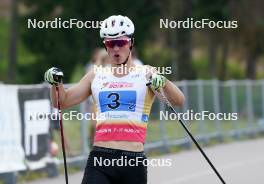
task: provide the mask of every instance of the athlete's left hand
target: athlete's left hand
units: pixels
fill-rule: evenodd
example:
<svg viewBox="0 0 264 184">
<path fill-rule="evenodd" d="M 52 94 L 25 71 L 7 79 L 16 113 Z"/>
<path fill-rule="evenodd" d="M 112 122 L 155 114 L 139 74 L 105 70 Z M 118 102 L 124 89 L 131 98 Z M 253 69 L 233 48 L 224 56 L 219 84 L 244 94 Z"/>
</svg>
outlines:
<svg viewBox="0 0 264 184">
<path fill-rule="evenodd" d="M 165 86 L 167 80 L 166 77 L 163 76 L 155 73 L 153 73 L 151 77 L 151 87 L 156 90 L 159 90 Z"/>
</svg>

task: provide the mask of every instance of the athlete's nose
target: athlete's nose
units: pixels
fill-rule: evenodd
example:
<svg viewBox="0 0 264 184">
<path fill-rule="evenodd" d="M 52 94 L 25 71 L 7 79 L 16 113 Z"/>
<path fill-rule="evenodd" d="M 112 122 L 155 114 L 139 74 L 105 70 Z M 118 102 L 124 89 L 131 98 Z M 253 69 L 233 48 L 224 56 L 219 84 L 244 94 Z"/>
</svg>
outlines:
<svg viewBox="0 0 264 184">
<path fill-rule="evenodd" d="M 116 44 L 113 49 L 114 51 L 118 51 L 120 49 Z"/>
</svg>

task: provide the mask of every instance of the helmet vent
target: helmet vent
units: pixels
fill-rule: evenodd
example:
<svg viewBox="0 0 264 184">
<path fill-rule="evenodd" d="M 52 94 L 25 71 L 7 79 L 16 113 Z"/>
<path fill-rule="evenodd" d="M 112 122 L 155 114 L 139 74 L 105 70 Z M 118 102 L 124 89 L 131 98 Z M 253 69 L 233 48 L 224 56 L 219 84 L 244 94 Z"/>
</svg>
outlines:
<svg viewBox="0 0 264 184">
<path fill-rule="evenodd" d="M 117 36 L 119 34 L 117 33 L 115 34 L 107 34 L 110 36 Z"/>
<path fill-rule="evenodd" d="M 113 21 L 111 23 L 113 28 L 115 25 L 115 20 L 111 20 Z"/>
</svg>

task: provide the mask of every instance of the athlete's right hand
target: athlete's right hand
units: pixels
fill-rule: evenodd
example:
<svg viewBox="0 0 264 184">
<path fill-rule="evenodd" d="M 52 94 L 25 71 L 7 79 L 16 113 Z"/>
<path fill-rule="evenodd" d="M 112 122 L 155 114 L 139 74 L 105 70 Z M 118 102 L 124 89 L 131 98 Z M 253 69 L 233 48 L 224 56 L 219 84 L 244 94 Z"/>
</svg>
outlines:
<svg viewBox="0 0 264 184">
<path fill-rule="evenodd" d="M 45 72 L 44 79 L 44 80 L 48 82 L 52 85 L 56 84 L 54 85 L 56 85 L 62 82 L 63 74 L 62 70 L 58 69 L 60 68 L 53 67 L 49 69 Z"/>
</svg>

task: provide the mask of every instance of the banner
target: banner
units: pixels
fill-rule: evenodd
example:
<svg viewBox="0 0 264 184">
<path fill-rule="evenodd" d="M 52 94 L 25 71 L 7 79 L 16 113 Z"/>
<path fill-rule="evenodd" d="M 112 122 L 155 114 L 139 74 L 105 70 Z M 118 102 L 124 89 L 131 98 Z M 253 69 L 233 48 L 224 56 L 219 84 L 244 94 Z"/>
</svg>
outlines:
<svg viewBox="0 0 264 184">
<path fill-rule="evenodd" d="M 20 87 L 18 92 L 19 106 L 21 115 L 22 129 L 22 141 L 25 152 L 26 162 L 29 169 L 32 170 L 43 168 L 47 166 L 47 163 L 52 162 L 52 160 L 49 154 L 49 139 L 50 119 L 47 115 L 51 112 L 51 107 L 49 97 L 49 91 L 47 87 L 39 86 L 35 86 L 34 88 L 26 87 Z"/>
<path fill-rule="evenodd" d="M 0 85 L 0 173 L 12 172 L 15 171 L 27 169 L 24 163 L 24 152 L 21 143 L 22 143 L 21 138 L 21 121 L 20 116 L 18 99 L 17 95 L 18 87 L 10 85 Z"/>
</svg>

